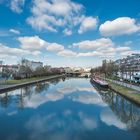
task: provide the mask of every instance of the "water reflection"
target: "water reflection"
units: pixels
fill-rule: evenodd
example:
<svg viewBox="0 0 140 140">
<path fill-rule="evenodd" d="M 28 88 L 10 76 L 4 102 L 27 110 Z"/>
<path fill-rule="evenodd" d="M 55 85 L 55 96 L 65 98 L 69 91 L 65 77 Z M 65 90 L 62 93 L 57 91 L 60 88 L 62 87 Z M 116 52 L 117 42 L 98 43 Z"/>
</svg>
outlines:
<svg viewBox="0 0 140 140">
<path fill-rule="evenodd" d="M 103 92 L 98 93 L 101 95 L 103 101 L 108 104 L 111 110 L 114 114 L 115 116 L 119 118 L 120 121 L 121 119 L 121 122 L 127 125 L 127 128 L 134 128 L 140 120 L 140 108 L 134 104 L 133 104 L 129 101 L 125 99 L 121 96 L 117 94 L 112 91 L 110 91 L 106 94 L 101 93 Z"/>
<path fill-rule="evenodd" d="M 62 139 L 72 140 L 70 139 L 79 140 L 83 140 L 96 139 L 94 140 L 112 139 L 112 135 L 114 140 L 122 139 L 133 140 L 140 139 L 140 108 L 134 104 L 125 99 L 119 95 L 111 91 L 103 91 L 94 87 L 90 84 L 89 79 L 58 79 L 54 80 L 33 86 L 29 86 L 9 92 L 0 95 L 0 139 L 25 140 L 36 140 L 40 139 L 41 140 L 45 139 L 50 140 L 59 139 L 64 140 Z"/>
<path fill-rule="evenodd" d="M 100 115 L 101 120 L 105 123 L 110 126 L 112 126 L 112 125 L 120 129 L 124 129 L 125 130 L 127 128 L 125 123 L 124 123 L 118 119 L 118 117 L 109 109 L 105 109 L 107 110 L 103 110 Z"/>
<path fill-rule="evenodd" d="M 125 98 L 118 94 L 112 91 L 106 91 L 106 93 L 103 93 L 105 92 L 101 90 L 96 88 L 96 89 L 100 95 L 103 101 L 108 104 L 109 108 L 106 109 L 101 112 L 100 117 L 103 122 L 110 126 L 113 125 L 118 128 L 121 129 L 128 130 L 136 133 L 137 135 L 137 139 L 140 139 L 140 107 L 136 105 L 125 99 Z"/>
<path fill-rule="evenodd" d="M 72 119 L 74 114 L 73 113 L 71 110 L 65 110 L 61 115 L 63 116 L 59 117 L 58 117 L 56 113 L 54 113 L 44 116 L 37 115 L 31 118 L 25 125 L 25 126 L 31 133 L 30 138 L 33 139 L 42 139 L 47 138 L 48 139 L 57 138 L 57 139 L 61 138 L 62 140 L 65 139 L 71 139 L 71 135 L 72 135 L 74 131 L 79 132 L 77 133 L 83 132 L 86 130 L 92 131 L 93 130 L 97 128 L 97 123 L 95 119 L 90 116 L 86 116 L 83 112 L 78 112 L 75 117 L 77 118 L 74 120 Z M 59 130 L 57 133 L 56 130 Z M 35 124 L 33 123 L 36 122 Z M 43 138 L 42 137 L 43 134 Z"/>
<path fill-rule="evenodd" d="M 8 107 L 9 102 L 10 104 L 10 99 L 8 95 L 8 93 L 4 93 L 6 94 L 2 94 L 0 97 L 0 102 L 1 106 L 5 108 Z"/>
<path fill-rule="evenodd" d="M 81 95 L 76 96 L 72 96 L 72 98 L 71 99 L 75 102 L 79 102 L 85 104 L 91 104 L 103 106 L 107 106 L 106 105 L 102 100 L 101 98 L 98 94 L 86 93 Z"/>
<path fill-rule="evenodd" d="M 7 108 L 11 103 L 12 105 L 14 101 L 15 103 L 16 101 L 17 107 L 23 109 L 21 108 L 27 107 L 31 105 L 32 106 L 28 101 L 33 100 L 38 104 L 42 104 L 37 102 L 43 102 L 41 103 L 45 102 L 45 99 L 43 99 L 43 95 L 41 98 L 40 94 L 46 93 L 49 88 L 50 84 L 57 85 L 61 79 L 54 79 L 47 82 L 43 82 L 45 83 L 38 84 L 34 86 L 26 86 L 20 89 L 15 90 L 10 92 L 5 92 L 7 93 L 0 94 L 0 101 L 1 107 Z M 52 96 L 52 99 L 53 100 L 56 100 L 54 99 L 53 98 Z M 46 100 L 47 102 L 47 99 Z"/>
</svg>

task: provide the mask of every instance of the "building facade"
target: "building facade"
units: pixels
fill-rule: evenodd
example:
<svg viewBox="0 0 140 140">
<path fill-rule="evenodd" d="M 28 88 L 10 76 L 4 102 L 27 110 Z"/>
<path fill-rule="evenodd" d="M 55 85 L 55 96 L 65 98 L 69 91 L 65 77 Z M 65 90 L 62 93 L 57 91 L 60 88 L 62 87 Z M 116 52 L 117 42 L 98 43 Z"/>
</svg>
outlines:
<svg viewBox="0 0 140 140">
<path fill-rule="evenodd" d="M 10 78 L 11 77 L 12 78 L 14 74 L 16 74 L 19 70 L 19 66 L 17 65 L 0 65 L 0 77 L 5 77 L 5 76 Z"/>
<path fill-rule="evenodd" d="M 32 70 L 34 71 L 35 70 L 38 68 L 43 67 L 43 63 L 41 62 L 29 61 L 31 60 L 24 59 L 23 61 L 22 59 L 22 64 L 20 65 L 25 66 L 27 66 Z"/>
<path fill-rule="evenodd" d="M 118 77 L 122 77 L 123 79 L 130 80 L 136 82 L 140 82 L 140 54 L 133 54 L 129 56 L 128 56 L 125 58 L 116 60 L 115 63 L 116 67 L 117 65 L 119 70 L 118 73 Z"/>
</svg>

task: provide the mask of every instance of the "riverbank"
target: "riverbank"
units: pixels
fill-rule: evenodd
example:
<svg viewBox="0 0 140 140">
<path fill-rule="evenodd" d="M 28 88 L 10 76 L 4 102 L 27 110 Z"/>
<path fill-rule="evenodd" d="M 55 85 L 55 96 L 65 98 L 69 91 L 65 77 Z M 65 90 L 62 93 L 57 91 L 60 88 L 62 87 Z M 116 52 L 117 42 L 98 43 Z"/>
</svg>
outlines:
<svg viewBox="0 0 140 140">
<path fill-rule="evenodd" d="M 6 83 L 7 85 L 20 84 L 27 82 L 31 82 L 37 80 L 41 80 L 45 78 L 49 78 L 54 76 L 44 76 L 46 77 L 39 77 L 27 78 L 19 80 L 7 80 Z M 57 75 L 56 75 L 55 76 L 59 76 Z"/>
<path fill-rule="evenodd" d="M 128 99 L 133 102 L 139 105 L 140 105 L 140 92 L 136 90 L 126 87 L 123 86 L 116 83 L 112 82 L 108 80 L 107 80 L 109 84 L 110 89 L 114 91 Z"/>
<path fill-rule="evenodd" d="M 62 77 L 65 75 L 61 74 L 63 75 L 57 75 L 42 77 L 31 78 L 19 80 L 10 80 L 6 82 L 6 85 L 0 88 L 0 93 L 1 93 L 12 90 L 18 88 L 25 86 L 34 84 L 42 82 L 53 79 Z"/>
</svg>

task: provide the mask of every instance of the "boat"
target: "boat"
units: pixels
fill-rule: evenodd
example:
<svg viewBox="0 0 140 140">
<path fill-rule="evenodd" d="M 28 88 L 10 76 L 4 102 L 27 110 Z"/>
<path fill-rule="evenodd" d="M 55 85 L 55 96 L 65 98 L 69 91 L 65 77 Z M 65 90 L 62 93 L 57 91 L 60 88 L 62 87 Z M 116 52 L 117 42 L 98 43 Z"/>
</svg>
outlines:
<svg viewBox="0 0 140 140">
<path fill-rule="evenodd" d="M 103 88 L 108 88 L 109 86 L 109 84 L 105 81 L 102 80 L 98 78 L 91 78 L 91 82 L 97 85 L 98 86 L 102 87 Z"/>
</svg>

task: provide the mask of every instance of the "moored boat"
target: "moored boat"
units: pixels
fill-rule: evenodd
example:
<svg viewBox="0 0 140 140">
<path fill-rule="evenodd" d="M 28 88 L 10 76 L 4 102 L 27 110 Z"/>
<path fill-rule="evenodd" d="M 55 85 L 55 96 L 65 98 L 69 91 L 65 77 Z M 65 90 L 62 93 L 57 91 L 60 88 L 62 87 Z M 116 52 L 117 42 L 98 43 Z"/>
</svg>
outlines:
<svg viewBox="0 0 140 140">
<path fill-rule="evenodd" d="M 91 78 L 91 82 L 93 82 L 93 83 L 98 85 L 99 86 L 104 88 L 108 88 L 109 86 L 109 84 L 105 81 L 101 80 L 98 78 Z"/>
</svg>

